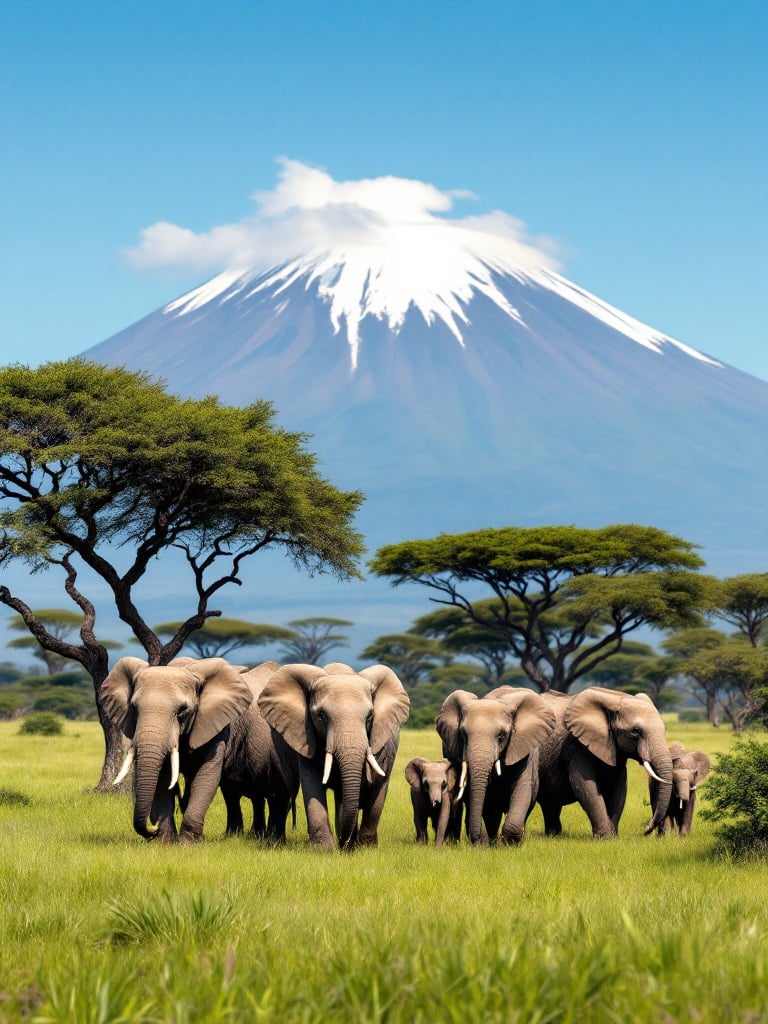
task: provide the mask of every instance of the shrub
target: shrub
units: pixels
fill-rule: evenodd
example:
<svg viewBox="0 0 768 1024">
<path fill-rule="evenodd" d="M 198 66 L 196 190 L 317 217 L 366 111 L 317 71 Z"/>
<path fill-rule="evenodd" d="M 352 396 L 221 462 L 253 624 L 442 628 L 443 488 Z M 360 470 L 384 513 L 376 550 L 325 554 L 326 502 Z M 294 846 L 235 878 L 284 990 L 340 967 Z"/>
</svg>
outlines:
<svg viewBox="0 0 768 1024">
<path fill-rule="evenodd" d="M 705 799 L 708 805 L 701 811 L 704 818 L 722 823 L 714 832 L 730 852 L 739 855 L 754 852 L 768 854 L 768 743 L 750 739 L 740 742 L 730 754 L 717 754 L 718 761 L 706 789 Z"/>
<path fill-rule="evenodd" d="M 54 691 L 45 693 L 36 699 L 32 707 L 32 712 L 52 712 L 70 720 L 85 719 L 95 713 L 95 705 L 91 696 L 69 691 L 59 692 Z"/>
<path fill-rule="evenodd" d="M 42 711 L 31 713 L 25 717 L 19 731 L 21 734 L 52 735 L 60 735 L 63 731 L 63 723 L 60 717 L 53 712 Z"/>
</svg>

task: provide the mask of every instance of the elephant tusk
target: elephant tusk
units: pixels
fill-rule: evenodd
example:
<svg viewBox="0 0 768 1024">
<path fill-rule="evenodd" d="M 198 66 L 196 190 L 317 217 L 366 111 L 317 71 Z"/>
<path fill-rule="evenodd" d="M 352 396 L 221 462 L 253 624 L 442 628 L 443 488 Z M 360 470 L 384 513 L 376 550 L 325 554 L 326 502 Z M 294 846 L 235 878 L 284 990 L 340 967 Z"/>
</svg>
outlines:
<svg viewBox="0 0 768 1024">
<path fill-rule="evenodd" d="M 386 777 L 386 773 L 382 769 L 378 763 L 373 753 L 369 748 L 366 758 L 367 761 L 371 767 L 378 775 L 382 777 Z"/>
<path fill-rule="evenodd" d="M 646 770 L 651 778 L 660 783 L 664 784 L 667 781 L 657 775 L 650 764 L 647 760 L 642 761 L 643 766 Z"/>
<path fill-rule="evenodd" d="M 180 757 L 178 747 L 174 746 L 171 751 L 171 781 L 169 786 L 169 790 L 173 790 L 178 783 L 180 766 Z"/>
<path fill-rule="evenodd" d="M 680 798 L 680 808 L 682 811 L 684 804 L 684 802 L 682 798 Z"/>
<path fill-rule="evenodd" d="M 494 764 L 495 769 L 498 776 L 501 776 L 501 772 L 502 773 L 500 760 L 501 759 L 497 758 Z"/>
<path fill-rule="evenodd" d="M 327 785 L 330 777 L 333 761 L 333 755 L 328 749 L 325 756 L 324 771 L 322 782 L 323 785 Z"/>
<path fill-rule="evenodd" d="M 120 785 L 125 779 L 133 764 L 135 757 L 135 751 L 132 745 L 126 755 L 119 772 L 113 782 L 114 787 Z"/>
<path fill-rule="evenodd" d="M 457 800 L 460 800 L 463 796 L 467 780 L 467 772 L 468 768 L 466 760 L 462 760 L 462 767 L 459 788 L 457 795 Z"/>
<path fill-rule="evenodd" d="M 691 785 L 690 787 L 690 791 L 693 792 L 698 789 L 698 785 Z"/>
</svg>

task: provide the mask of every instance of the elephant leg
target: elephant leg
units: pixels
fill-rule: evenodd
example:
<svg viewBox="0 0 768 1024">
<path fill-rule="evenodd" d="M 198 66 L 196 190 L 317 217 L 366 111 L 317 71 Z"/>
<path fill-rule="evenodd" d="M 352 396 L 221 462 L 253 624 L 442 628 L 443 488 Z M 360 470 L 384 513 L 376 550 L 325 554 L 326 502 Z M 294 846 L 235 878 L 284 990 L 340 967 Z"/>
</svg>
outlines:
<svg viewBox="0 0 768 1024">
<path fill-rule="evenodd" d="M 428 830 L 427 826 L 429 818 L 427 811 L 424 805 L 424 800 L 421 794 L 411 791 L 411 798 L 413 809 L 413 818 L 417 843 L 427 844 L 428 840 Z"/>
<path fill-rule="evenodd" d="M 619 770 L 615 785 L 606 786 L 604 793 L 605 805 L 612 827 L 612 834 L 617 836 L 619 823 L 626 801 L 628 782 L 627 773 L 625 769 L 622 773 Z"/>
<path fill-rule="evenodd" d="M 290 795 L 285 789 L 271 794 L 267 797 L 268 819 L 266 830 L 266 837 L 271 842 L 282 844 L 286 843 L 286 824 L 290 806 Z"/>
<path fill-rule="evenodd" d="M 360 845 L 375 846 L 378 841 L 378 826 L 383 809 L 388 789 L 389 778 L 381 779 L 381 784 L 374 787 L 372 797 L 368 794 L 369 798 L 361 801 L 362 807 L 362 818 L 358 841 Z"/>
<path fill-rule="evenodd" d="M 240 795 L 239 791 L 222 781 L 220 789 L 222 793 L 226 808 L 226 834 L 230 835 L 243 833 L 244 828 L 243 818 L 242 814 Z"/>
<path fill-rule="evenodd" d="M 459 802 L 452 807 L 449 819 L 446 836 L 450 841 L 459 842 L 461 838 L 462 823 L 463 815 L 463 803 Z"/>
<path fill-rule="evenodd" d="M 561 816 L 562 808 L 562 804 L 550 799 L 543 799 L 539 796 L 539 802 L 542 812 L 544 821 L 545 835 L 550 836 L 559 836 L 562 832 Z"/>
<path fill-rule="evenodd" d="M 502 841 L 508 844 L 517 845 L 523 841 L 525 836 L 525 823 L 535 802 L 536 792 L 534 773 L 529 766 L 513 787 L 507 812 L 502 831 Z"/>
<path fill-rule="evenodd" d="M 331 830 L 327 804 L 327 797 L 325 788 L 321 782 L 321 775 L 314 767 L 312 763 L 302 758 L 299 767 L 301 788 L 307 821 L 310 844 L 332 849 L 336 846 Z"/>
<path fill-rule="evenodd" d="M 196 767 L 190 783 L 187 804 L 182 821 L 180 839 L 185 842 L 192 842 L 202 840 L 205 815 L 220 785 L 225 745 L 224 740 L 218 740 L 199 754 L 195 752 Z"/>
<path fill-rule="evenodd" d="M 487 800 L 483 810 L 483 821 L 487 835 L 487 840 L 489 844 L 494 844 L 498 836 L 500 826 L 503 813 L 502 809 L 495 801 L 489 802 Z"/>
<path fill-rule="evenodd" d="M 267 830 L 265 808 L 265 797 L 259 792 L 253 791 L 249 794 L 253 810 L 253 816 L 251 828 L 251 833 L 255 838 L 262 839 L 266 838 L 267 834 Z"/>
</svg>

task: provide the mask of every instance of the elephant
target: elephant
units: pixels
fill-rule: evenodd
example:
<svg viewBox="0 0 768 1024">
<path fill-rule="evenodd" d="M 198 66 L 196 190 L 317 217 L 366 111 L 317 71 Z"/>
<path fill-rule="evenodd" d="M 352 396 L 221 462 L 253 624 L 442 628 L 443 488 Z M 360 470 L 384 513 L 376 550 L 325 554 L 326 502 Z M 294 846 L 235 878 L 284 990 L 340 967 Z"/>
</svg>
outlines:
<svg viewBox="0 0 768 1024">
<path fill-rule="evenodd" d="M 346 664 L 334 663 L 321 667 L 305 664 L 286 664 L 269 679 L 258 699 L 259 709 L 270 726 L 282 735 L 288 746 L 298 754 L 301 786 L 311 845 L 333 848 L 335 844 L 328 814 L 326 786 L 334 792 L 335 828 L 338 845 L 343 849 L 377 844 L 379 823 L 398 746 L 400 725 L 409 718 L 410 698 L 395 673 L 384 665 L 375 665 L 357 672 Z"/>
<path fill-rule="evenodd" d="M 668 748 L 672 759 L 673 791 L 666 817 L 656 825 L 657 832 L 663 835 L 668 827 L 682 835 L 690 834 L 699 784 L 705 779 L 710 769 L 710 761 L 707 755 L 700 750 L 686 751 L 681 743 L 675 743 Z M 649 787 L 651 806 L 655 810 L 658 799 L 658 783 L 649 777 Z"/>
<path fill-rule="evenodd" d="M 181 658 L 166 666 L 152 666 L 138 657 L 121 657 L 101 686 L 106 713 L 133 743 L 114 784 L 120 784 L 134 764 L 134 796 L 133 827 L 138 834 L 147 839 L 194 841 L 202 838 L 204 818 L 232 754 L 228 747 L 231 725 L 246 712 L 253 700 L 253 693 L 242 672 L 220 658 L 195 659 Z M 180 837 L 177 832 L 174 816 L 180 771 L 186 776 Z M 155 828 L 147 827 L 147 818 Z"/>
<path fill-rule="evenodd" d="M 666 816 L 672 789 L 672 761 L 667 745 L 663 720 L 649 697 L 644 694 L 633 695 L 601 687 L 589 687 L 574 696 L 551 691 L 541 695 L 557 717 L 556 729 L 539 747 L 539 783 L 538 802 L 543 812 L 546 835 L 554 836 L 562 832 L 560 816 L 563 805 L 578 802 L 588 815 L 595 838 L 616 837 L 627 794 L 627 761 L 630 757 L 641 763 L 658 784 L 658 798 L 651 822 L 645 829 L 645 835 L 651 833 Z"/>
<path fill-rule="evenodd" d="M 227 810 L 227 834 L 243 833 L 243 819 L 240 800 L 245 797 L 251 801 L 253 809 L 252 832 L 256 837 L 283 844 L 286 838 L 286 823 L 289 810 L 293 808 L 295 821 L 295 802 L 299 787 L 298 757 L 287 745 L 280 734 L 271 728 L 260 712 L 257 701 L 267 681 L 280 666 L 271 660 L 243 673 L 241 677 L 249 686 L 253 699 L 249 707 L 232 722 L 226 746 L 220 786 Z M 265 821 L 265 802 L 269 818 Z"/>
<path fill-rule="evenodd" d="M 420 756 L 409 761 L 405 769 L 405 776 L 411 787 L 411 798 L 417 842 L 426 844 L 428 840 L 428 824 L 431 820 L 435 836 L 435 846 L 442 846 L 447 838 L 456 841 L 460 840 L 463 812 L 463 803 L 459 796 L 459 773 L 447 757 L 433 762 Z"/>
<path fill-rule="evenodd" d="M 472 843 L 485 845 L 496 841 L 502 821 L 501 841 L 510 844 L 519 844 L 525 837 L 525 823 L 535 803 L 537 792 L 538 747 L 555 728 L 555 715 L 538 694 L 529 689 L 500 686 L 482 697 L 463 690 L 454 691 L 446 699 L 436 720 L 436 729 L 443 742 L 443 752 L 455 766 L 461 766 L 459 794 L 467 802 L 466 831 Z"/>
</svg>

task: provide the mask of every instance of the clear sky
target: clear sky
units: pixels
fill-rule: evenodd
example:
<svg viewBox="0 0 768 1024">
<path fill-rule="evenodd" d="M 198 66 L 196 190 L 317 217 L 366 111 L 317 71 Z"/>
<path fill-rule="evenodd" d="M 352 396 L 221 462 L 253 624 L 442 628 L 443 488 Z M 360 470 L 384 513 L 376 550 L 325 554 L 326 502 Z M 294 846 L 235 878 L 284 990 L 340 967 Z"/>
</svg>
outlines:
<svg viewBox="0 0 768 1024">
<path fill-rule="evenodd" d="M 128 4 L 87 0 L 6 0 L 0 5 L 2 241 L 2 358 L 32 363 L 79 354 L 208 277 L 198 269 L 151 265 L 140 269 L 127 256 L 149 226 L 164 221 L 201 233 L 251 216 L 254 193 L 275 189 L 281 157 L 325 170 L 336 182 L 393 175 L 475 195 L 456 201 L 463 216 L 501 210 L 523 221 L 531 237 L 553 239 L 564 275 L 621 309 L 680 340 L 755 375 L 768 378 L 766 295 L 768 212 L 768 4 L 751 0 L 631 3 L 539 0 L 535 3 L 438 0 L 267 3 L 262 0 L 132 0 Z"/>
</svg>

